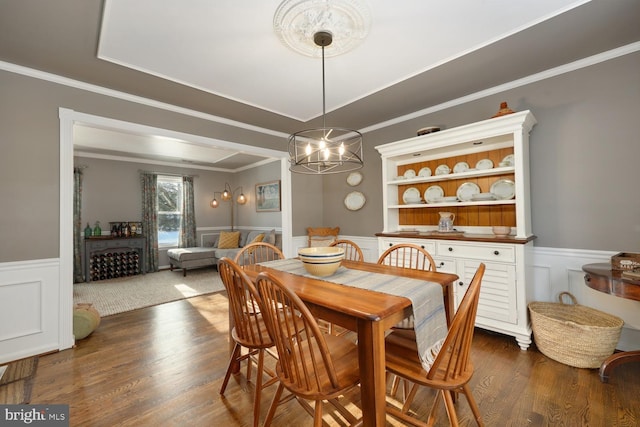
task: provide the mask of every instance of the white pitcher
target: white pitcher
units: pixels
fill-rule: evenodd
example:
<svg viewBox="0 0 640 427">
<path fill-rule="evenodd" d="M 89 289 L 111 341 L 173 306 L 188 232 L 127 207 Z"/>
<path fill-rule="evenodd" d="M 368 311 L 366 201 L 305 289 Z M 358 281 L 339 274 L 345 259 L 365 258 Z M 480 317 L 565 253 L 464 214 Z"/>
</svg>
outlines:
<svg viewBox="0 0 640 427">
<path fill-rule="evenodd" d="M 440 218 L 438 226 L 438 231 L 442 232 L 446 232 L 453 231 L 453 223 L 455 218 L 455 214 L 451 212 L 439 212 Z"/>
</svg>

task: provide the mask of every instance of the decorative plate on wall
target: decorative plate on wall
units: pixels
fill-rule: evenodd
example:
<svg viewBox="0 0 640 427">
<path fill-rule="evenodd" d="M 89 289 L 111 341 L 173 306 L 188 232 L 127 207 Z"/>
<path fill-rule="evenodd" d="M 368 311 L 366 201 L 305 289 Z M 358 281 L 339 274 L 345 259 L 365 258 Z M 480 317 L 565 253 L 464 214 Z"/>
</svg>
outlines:
<svg viewBox="0 0 640 427">
<path fill-rule="evenodd" d="M 361 172 L 355 171 L 356 172 L 352 172 L 347 176 L 346 181 L 349 186 L 355 186 L 359 185 L 362 181 L 363 180 L 363 176 Z"/>
<path fill-rule="evenodd" d="M 362 208 L 366 201 L 364 194 L 358 191 L 355 191 L 348 193 L 344 200 L 344 204 L 347 209 L 352 211 L 356 211 Z"/>
</svg>

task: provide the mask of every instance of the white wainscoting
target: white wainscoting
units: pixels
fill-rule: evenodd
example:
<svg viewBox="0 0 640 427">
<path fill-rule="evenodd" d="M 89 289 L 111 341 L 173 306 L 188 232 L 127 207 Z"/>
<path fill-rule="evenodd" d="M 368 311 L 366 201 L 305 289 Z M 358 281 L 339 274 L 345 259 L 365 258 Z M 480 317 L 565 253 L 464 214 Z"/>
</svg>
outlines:
<svg viewBox="0 0 640 427">
<path fill-rule="evenodd" d="M 60 264 L 58 258 L 32 261 L 4 263 L 0 264 L 0 364 L 5 362 L 60 349 L 59 335 L 60 319 L 59 313 L 60 289 Z"/>
</svg>

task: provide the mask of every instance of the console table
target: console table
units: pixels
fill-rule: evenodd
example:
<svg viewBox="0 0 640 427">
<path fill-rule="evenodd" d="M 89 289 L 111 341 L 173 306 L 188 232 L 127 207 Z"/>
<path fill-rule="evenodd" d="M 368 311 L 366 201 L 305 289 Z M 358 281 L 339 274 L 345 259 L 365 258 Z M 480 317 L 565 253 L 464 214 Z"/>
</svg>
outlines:
<svg viewBox="0 0 640 427">
<path fill-rule="evenodd" d="M 86 283 L 96 279 L 92 277 L 93 273 L 98 269 L 109 273 L 112 278 L 145 273 L 145 262 L 144 251 L 146 239 L 142 236 L 130 237 L 99 237 L 85 238 L 83 269 Z M 95 256 L 100 257 L 100 260 L 91 258 Z"/>
<path fill-rule="evenodd" d="M 596 290 L 623 298 L 640 301 L 640 281 L 626 279 L 621 276 L 621 271 L 612 270 L 610 263 L 595 263 L 582 266 L 586 274 L 584 279 L 587 286 Z M 604 361 L 601 366 L 599 372 L 600 378 L 602 382 L 608 382 L 608 378 L 611 371 L 618 365 L 630 362 L 640 362 L 640 350 L 636 351 L 628 351 L 615 353 Z"/>
</svg>

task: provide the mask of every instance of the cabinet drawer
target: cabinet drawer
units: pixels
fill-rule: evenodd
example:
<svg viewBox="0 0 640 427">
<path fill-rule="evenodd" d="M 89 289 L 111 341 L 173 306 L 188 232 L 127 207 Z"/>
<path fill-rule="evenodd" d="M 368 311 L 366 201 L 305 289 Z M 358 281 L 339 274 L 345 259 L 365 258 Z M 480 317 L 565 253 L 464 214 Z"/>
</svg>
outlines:
<svg viewBox="0 0 640 427">
<path fill-rule="evenodd" d="M 509 245 L 488 244 L 486 245 L 475 243 L 467 243 L 447 241 L 438 241 L 436 253 L 439 256 L 445 256 L 459 258 L 466 258 L 492 262 L 515 262 L 515 251 L 513 246 Z"/>
<path fill-rule="evenodd" d="M 437 271 L 443 273 L 457 274 L 456 265 L 455 259 L 436 257 L 434 257 L 434 261 L 436 266 Z"/>
<path fill-rule="evenodd" d="M 380 254 L 387 249 L 392 246 L 397 244 L 406 243 L 414 244 L 426 250 L 429 254 L 433 256 L 436 251 L 436 246 L 434 240 L 418 239 L 401 239 L 403 238 L 390 239 L 384 238 L 386 239 L 380 239 Z"/>
</svg>

